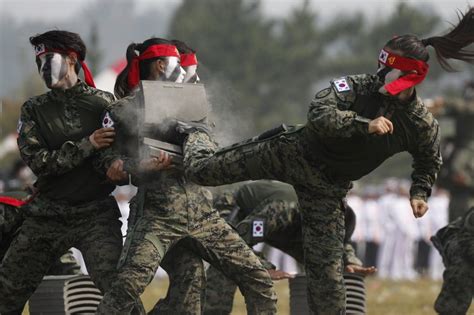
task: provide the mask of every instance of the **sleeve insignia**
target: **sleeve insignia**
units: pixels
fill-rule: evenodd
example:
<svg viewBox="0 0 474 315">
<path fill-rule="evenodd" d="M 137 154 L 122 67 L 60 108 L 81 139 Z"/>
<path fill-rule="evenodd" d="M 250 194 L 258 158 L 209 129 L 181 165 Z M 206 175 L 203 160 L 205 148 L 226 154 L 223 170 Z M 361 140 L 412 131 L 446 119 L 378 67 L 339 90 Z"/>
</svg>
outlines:
<svg viewBox="0 0 474 315">
<path fill-rule="evenodd" d="M 103 128 L 110 128 L 114 126 L 114 122 L 109 113 L 110 112 L 106 112 L 106 113 L 102 121 L 102 124 Z"/>
<path fill-rule="evenodd" d="M 341 78 L 336 80 L 335 81 L 334 79 L 333 84 L 338 92 L 350 91 L 351 89 L 351 88 L 348 83 L 346 79 L 345 78 Z"/>
</svg>

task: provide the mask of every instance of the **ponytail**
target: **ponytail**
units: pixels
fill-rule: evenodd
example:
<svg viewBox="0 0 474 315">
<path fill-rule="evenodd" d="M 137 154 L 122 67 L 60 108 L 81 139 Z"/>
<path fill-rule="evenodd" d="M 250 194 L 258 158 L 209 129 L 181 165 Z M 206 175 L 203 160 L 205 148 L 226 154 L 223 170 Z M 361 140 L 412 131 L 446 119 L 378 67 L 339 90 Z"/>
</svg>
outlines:
<svg viewBox="0 0 474 315">
<path fill-rule="evenodd" d="M 132 62 L 138 56 L 137 52 L 142 53 L 151 45 L 168 44 L 171 43 L 167 40 L 159 38 L 151 38 L 141 43 L 133 43 L 128 46 L 126 51 L 127 65 L 120 73 L 117 77 L 114 88 L 114 93 L 117 98 L 122 98 L 131 95 L 133 88 L 131 89 L 129 86 L 128 78 Z M 152 63 L 159 59 L 163 60 L 167 59 L 164 57 L 158 57 L 142 60 L 140 60 L 139 64 L 140 80 L 149 79 L 151 72 L 151 67 Z"/>
<path fill-rule="evenodd" d="M 438 61 L 444 70 L 452 72 L 456 70 L 449 64 L 448 59 L 455 59 L 464 61 L 470 63 L 474 63 L 474 51 L 465 49 L 468 46 L 474 42 L 474 9 L 470 7 L 466 14 L 458 14 L 459 22 L 448 34 L 441 36 L 436 36 L 421 40 L 421 42 L 425 47 L 432 46 L 435 50 Z"/>
<path fill-rule="evenodd" d="M 127 96 L 131 94 L 131 92 L 128 86 L 128 75 L 130 67 L 132 61 L 137 55 L 136 50 L 140 48 L 140 44 L 132 43 L 127 47 L 126 56 L 127 61 L 127 65 L 120 73 L 117 77 L 114 88 L 114 93 L 117 98 L 122 98 Z"/>
</svg>

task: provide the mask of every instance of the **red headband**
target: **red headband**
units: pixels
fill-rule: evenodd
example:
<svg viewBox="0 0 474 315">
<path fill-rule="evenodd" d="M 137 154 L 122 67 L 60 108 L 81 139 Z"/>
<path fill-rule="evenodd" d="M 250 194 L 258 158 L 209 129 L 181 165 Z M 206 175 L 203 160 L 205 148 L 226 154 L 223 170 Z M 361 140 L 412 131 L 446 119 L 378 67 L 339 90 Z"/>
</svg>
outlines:
<svg viewBox="0 0 474 315">
<path fill-rule="evenodd" d="M 45 45 L 44 44 L 40 44 L 36 46 L 34 46 L 35 54 L 38 57 L 46 53 L 52 52 L 57 53 L 64 54 L 68 54 L 72 52 L 76 54 L 80 63 L 84 73 L 84 77 L 86 84 L 92 87 L 95 87 L 95 85 L 91 71 L 90 71 L 85 62 L 79 59 L 79 54 L 74 50 L 67 50 L 67 51 L 55 49 L 46 49 Z"/>
<path fill-rule="evenodd" d="M 198 63 L 197 58 L 195 53 L 189 53 L 185 54 L 181 54 L 181 65 L 182 67 L 186 67 L 199 64 Z"/>
<path fill-rule="evenodd" d="M 28 201 L 23 200 L 12 197 L 6 196 L 0 196 L 0 204 L 4 204 L 9 205 L 16 207 L 19 207 L 24 205 L 28 203 Z"/>
<path fill-rule="evenodd" d="M 142 53 L 138 56 L 134 57 L 131 63 L 128 75 L 128 85 L 131 90 L 136 86 L 137 86 L 140 80 L 139 61 L 159 57 L 174 57 L 181 58 L 177 49 L 174 45 L 164 44 L 159 44 L 150 46 Z"/>
<path fill-rule="evenodd" d="M 383 64 L 388 67 L 397 69 L 403 71 L 416 71 L 416 73 L 412 73 L 405 75 L 390 83 L 385 85 L 385 89 L 392 95 L 396 95 L 402 91 L 414 86 L 424 80 L 428 72 L 429 66 L 426 62 L 419 60 L 404 57 L 394 54 L 382 49 L 379 56 L 379 62 Z"/>
</svg>

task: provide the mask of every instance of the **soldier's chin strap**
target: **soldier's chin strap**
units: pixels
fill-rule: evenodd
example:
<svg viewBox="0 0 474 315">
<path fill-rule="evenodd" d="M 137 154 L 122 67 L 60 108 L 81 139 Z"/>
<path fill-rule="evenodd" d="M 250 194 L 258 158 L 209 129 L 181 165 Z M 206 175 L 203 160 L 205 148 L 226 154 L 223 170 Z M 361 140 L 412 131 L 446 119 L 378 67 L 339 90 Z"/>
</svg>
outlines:
<svg viewBox="0 0 474 315">
<path fill-rule="evenodd" d="M 392 95 L 396 95 L 404 90 L 405 90 L 418 84 L 424 80 L 427 74 L 429 69 L 429 65 L 423 61 L 405 57 L 400 56 L 392 53 L 386 50 L 382 49 L 379 55 L 379 62 L 390 68 L 394 68 L 406 72 L 415 71 L 414 73 L 410 73 L 401 77 L 394 81 L 384 86 L 387 92 Z"/>
</svg>

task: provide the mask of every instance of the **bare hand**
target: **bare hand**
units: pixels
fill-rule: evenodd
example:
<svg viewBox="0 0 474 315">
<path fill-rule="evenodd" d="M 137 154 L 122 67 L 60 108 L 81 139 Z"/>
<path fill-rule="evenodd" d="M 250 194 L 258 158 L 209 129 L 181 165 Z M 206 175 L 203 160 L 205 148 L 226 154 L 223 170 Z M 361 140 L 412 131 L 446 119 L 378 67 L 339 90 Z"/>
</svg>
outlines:
<svg viewBox="0 0 474 315">
<path fill-rule="evenodd" d="M 143 172 L 152 171 L 157 171 L 170 168 L 171 166 L 172 158 L 170 155 L 163 151 L 161 151 L 159 157 L 155 157 L 144 159 L 140 161 L 139 170 Z"/>
<path fill-rule="evenodd" d="M 410 199 L 410 202 L 415 218 L 419 218 L 421 217 L 427 212 L 428 208 L 428 203 L 421 199 Z"/>
<path fill-rule="evenodd" d="M 379 135 L 383 135 L 388 133 L 392 134 L 393 132 L 393 125 L 391 121 L 386 118 L 382 116 L 379 117 L 371 121 L 370 122 L 368 128 L 369 134 L 375 133 L 375 134 Z"/>
<path fill-rule="evenodd" d="M 94 148 L 99 149 L 103 148 L 108 147 L 113 143 L 115 135 L 114 128 L 101 128 L 96 130 L 89 136 L 89 140 L 94 147 Z"/>
<path fill-rule="evenodd" d="M 369 275 L 374 273 L 378 270 L 373 266 L 367 267 L 356 265 L 350 264 L 346 266 L 345 267 L 345 271 L 349 273 L 359 273 L 365 275 Z"/>
<path fill-rule="evenodd" d="M 122 181 L 127 179 L 128 177 L 128 173 L 123 170 L 123 164 L 124 164 L 123 160 L 119 159 L 114 161 L 108 169 L 106 175 L 108 179 L 114 182 Z"/>
<path fill-rule="evenodd" d="M 294 278 L 294 275 L 288 273 L 281 270 L 272 269 L 268 269 L 270 270 L 267 270 L 272 280 L 280 280 Z"/>
</svg>

